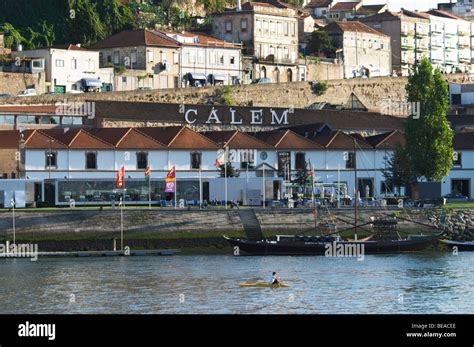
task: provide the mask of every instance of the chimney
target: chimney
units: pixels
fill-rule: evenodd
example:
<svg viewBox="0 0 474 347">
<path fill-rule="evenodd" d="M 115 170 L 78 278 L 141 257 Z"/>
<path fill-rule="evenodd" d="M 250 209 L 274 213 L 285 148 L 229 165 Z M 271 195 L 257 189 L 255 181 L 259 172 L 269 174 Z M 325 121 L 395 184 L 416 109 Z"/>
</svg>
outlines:
<svg viewBox="0 0 474 347">
<path fill-rule="evenodd" d="M 237 11 L 241 11 L 242 9 L 241 4 L 241 0 L 237 0 Z"/>
</svg>

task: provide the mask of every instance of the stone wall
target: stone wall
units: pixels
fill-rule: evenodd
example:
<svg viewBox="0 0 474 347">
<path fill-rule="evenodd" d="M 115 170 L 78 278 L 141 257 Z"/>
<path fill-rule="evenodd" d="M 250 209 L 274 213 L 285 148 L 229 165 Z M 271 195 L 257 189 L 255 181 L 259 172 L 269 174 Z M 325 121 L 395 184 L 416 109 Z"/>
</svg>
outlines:
<svg viewBox="0 0 474 347">
<path fill-rule="evenodd" d="M 42 94 L 45 90 L 45 74 L 43 73 L 36 74 L 20 73 L 0 72 L 0 94 L 7 94 L 16 95 L 27 88 L 35 88 L 37 94 Z M 27 100 L 23 100 L 16 98 L 19 102 L 28 102 Z"/>
<path fill-rule="evenodd" d="M 322 95 L 317 95 L 312 91 L 312 82 L 301 82 L 270 84 L 231 86 L 232 96 L 237 105 L 248 106 L 285 107 L 306 108 L 317 102 L 328 102 L 334 104 L 345 104 L 353 91 L 368 107 L 373 108 L 380 106 L 380 102 L 386 99 L 402 100 L 406 97 L 405 88 L 407 77 L 382 77 L 368 79 L 348 79 L 328 81 L 328 90 Z M 119 101 L 158 102 L 196 104 L 217 104 L 222 102 L 222 87 L 202 87 L 200 88 L 188 88 L 166 89 L 147 91 L 135 91 L 100 93 L 92 93 L 65 95 L 43 95 L 34 97 L 20 98 L 0 99 L 0 103 L 46 104 L 53 104 L 58 101 L 104 100 Z M 445 75 L 449 81 L 462 81 L 466 75 Z M 0 87 L 4 84 L 0 80 Z"/>
<path fill-rule="evenodd" d="M 154 238 L 158 237 L 167 238 L 202 238 L 217 237 L 227 234 L 245 237 L 244 229 L 237 210 L 194 210 L 154 209 L 150 210 L 146 209 L 125 209 L 124 214 L 124 230 L 128 238 Z M 58 210 L 16 210 L 16 236 L 22 238 L 70 239 L 99 238 L 112 238 L 120 236 L 120 209 L 77 209 Z M 256 209 L 256 215 L 261 225 L 263 233 L 298 233 L 314 230 L 315 221 L 311 209 Z M 353 209 L 345 209 L 329 214 L 321 213 L 319 220 L 337 222 L 339 230 L 347 229 L 352 227 L 353 217 Z M 0 237 L 12 238 L 12 212 L 3 209 L 0 213 Z M 382 210 L 360 210 L 360 225 L 369 222 L 372 217 L 378 218 L 390 215 L 392 211 Z M 400 219 L 400 229 L 408 231 L 427 229 L 416 224 Z M 423 215 L 418 216 L 410 215 L 408 219 L 414 220 L 418 218 L 429 223 L 428 219 Z"/>
</svg>

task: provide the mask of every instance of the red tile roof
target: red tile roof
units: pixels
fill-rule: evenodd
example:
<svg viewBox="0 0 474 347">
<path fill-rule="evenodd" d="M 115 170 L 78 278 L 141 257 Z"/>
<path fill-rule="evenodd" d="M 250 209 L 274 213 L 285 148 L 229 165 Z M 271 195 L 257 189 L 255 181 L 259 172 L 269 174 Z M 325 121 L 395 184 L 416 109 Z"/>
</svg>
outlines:
<svg viewBox="0 0 474 347">
<path fill-rule="evenodd" d="M 230 42 L 205 34 L 201 33 L 185 32 L 186 31 L 180 32 L 173 32 L 159 31 L 155 31 L 155 33 L 163 35 L 177 42 L 177 44 L 187 46 L 201 46 L 210 47 L 208 46 L 227 48 L 241 48 L 241 45 Z M 194 38 L 195 42 L 181 42 L 178 38 L 174 39 L 173 35 L 180 36 L 188 38 Z"/>
<path fill-rule="evenodd" d="M 395 149 L 397 146 L 397 144 L 403 147 L 406 143 L 404 134 L 397 130 L 392 131 L 372 136 L 366 137 L 365 140 L 372 145 L 375 149 Z"/>
<path fill-rule="evenodd" d="M 211 140 L 203 135 L 194 131 L 187 127 L 183 127 L 168 145 L 170 148 L 181 149 L 197 149 L 195 148 L 204 149 L 218 149 L 219 147 L 216 143 Z"/>
<path fill-rule="evenodd" d="M 178 43 L 174 40 L 170 38 L 165 35 L 159 35 L 149 30 L 145 29 L 140 29 L 138 30 L 129 30 L 120 32 L 94 44 L 89 48 L 96 49 L 122 47 L 145 46 L 153 46 L 164 47 L 177 48 L 179 47 Z"/>
<path fill-rule="evenodd" d="M 330 8 L 330 11 L 337 10 L 335 11 L 346 10 L 351 10 L 355 9 L 362 4 L 360 3 L 362 2 L 337 2 L 335 5 Z"/>
<path fill-rule="evenodd" d="M 285 131 L 281 130 L 279 131 L 269 131 L 256 133 L 256 137 L 265 142 L 271 144 L 274 148 L 283 149 L 322 149 L 321 145 L 302 136 L 290 130 Z"/>
<path fill-rule="evenodd" d="M 305 8 L 314 8 L 327 7 L 334 1 L 332 0 L 312 0 L 310 3 L 305 6 Z"/>
<path fill-rule="evenodd" d="M 273 147 L 267 143 L 260 140 L 246 133 L 241 132 L 236 130 L 237 131 L 215 131 L 202 133 L 216 143 L 221 147 L 227 146 L 232 149 L 269 149 Z"/>
<path fill-rule="evenodd" d="M 379 36 L 388 37 L 388 36 L 362 23 L 357 21 L 351 21 L 349 22 L 333 22 L 324 27 L 322 30 L 329 32 L 341 32 L 339 33 L 348 32 L 357 32 L 368 33 Z"/>
</svg>

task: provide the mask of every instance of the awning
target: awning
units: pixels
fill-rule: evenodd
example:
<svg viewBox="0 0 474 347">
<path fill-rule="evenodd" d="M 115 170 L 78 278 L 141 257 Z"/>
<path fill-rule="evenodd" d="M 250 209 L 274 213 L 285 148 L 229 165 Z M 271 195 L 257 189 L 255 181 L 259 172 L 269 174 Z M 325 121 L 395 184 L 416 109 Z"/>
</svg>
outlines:
<svg viewBox="0 0 474 347">
<path fill-rule="evenodd" d="M 82 84 L 87 87 L 96 87 L 101 88 L 103 84 L 100 80 L 96 79 L 82 79 Z"/>
<path fill-rule="evenodd" d="M 223 75 L 219 75 L 215 74 L 216 75 L 212 75 L 213 80 L 218 81 L 225 81 L 227 80 L 227 76 Z"/>
<path fill-rule="evenodd" d="M 201 73 L 189 73 L 189 76 L 194 80 L 207 80 L 207 78 L 205 74 Z"/>
</svg>

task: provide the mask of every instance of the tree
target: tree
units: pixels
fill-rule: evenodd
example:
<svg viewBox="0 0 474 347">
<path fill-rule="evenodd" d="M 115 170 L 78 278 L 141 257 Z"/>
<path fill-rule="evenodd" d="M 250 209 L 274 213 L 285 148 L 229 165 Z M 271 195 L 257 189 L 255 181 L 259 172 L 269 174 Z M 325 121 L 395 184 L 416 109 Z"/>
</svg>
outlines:
<svg viewBox="0 0 474 347">
<path fill-rule="evenodd" d="M 417 177 L 424 177 L 429 181 L 439 181 L 448 174 L 451 168 L 454 151 L 453 146 L 453 134 L 446 117 L 448 106 L 448 87 L 446 82 L 443 78 L 439 69 L 433 70 L 429 61 L 425 56 L 411 74 L 406 87 L 407 95 L 407 101 L 416 108 L 418 112 L 409 116 L 405 123 L 406 150 L 408 159 Z"/>
<path fill-rule="evenodd" d="M 4 23 L 4 24 L 0 26 L 0 32 L 4 32 L 4 46 L 13 49 L 17 49 L 18 44 L 20 44 L 24 43 L 25 39 L 17 29 L 15 29 L 13 25 L 9 23 Z"/>
<path fill-rule="evenodd" d="M 232 163 L 228 161 L 226 164 L 220 164 L 218 168 L 220 172 L 219 173 L 220 177 L 226 177 L 224 176 L 231 177 L 239 177 L 240 175 L 240 171 L 236 169 L 232 166 Z M 225 171 L 225 165 L 227 165 L 227 169 Z"/>
<path fill-rule="evenodd" d="M 315 53 L 319 55 L 323 53 L 327 54 L 333 52 L 334 50 L 331 40 L 327 32 L 319 30 L 314 30 L 311 36 L 306 47 L 306 53 L 311 54 Z"/>
<path fill-rule="evenodd" d="M 293 183 L 300 185 L 303 189 L 303 193 L 306 192 L 306 188 L 308 184 L 308 180 L 310 176 L 308 170 L 307 165 L 306 161 L 304 167 L 302 167 L 298 168 L 294 178 L 292 182 Z"/>
<path fill-rule="evenodd" d="M 406 187 L 409 189 L 411 185 L 417 183 L 417 177 L 408 158 L 407 151 L 398 143 L 395 150 L 390 157 L 386 158 L 387 166 L 383 171 L 383 174 L 386 180 L 386 186 L 402 187 Z"/>
</svg>

